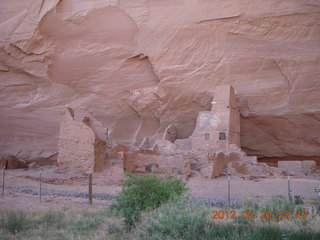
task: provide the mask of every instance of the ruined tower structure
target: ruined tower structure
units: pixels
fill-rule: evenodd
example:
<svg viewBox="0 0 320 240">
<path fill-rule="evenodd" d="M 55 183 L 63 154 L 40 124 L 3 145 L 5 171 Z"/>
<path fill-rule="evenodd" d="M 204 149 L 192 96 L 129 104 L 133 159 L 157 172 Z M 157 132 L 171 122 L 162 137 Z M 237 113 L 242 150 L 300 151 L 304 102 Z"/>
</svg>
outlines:
<svg viewBox="0 0 320 240">
<path fill-rule="evenodd" d="M 192 149 L 206 150 L 211 151 L 216 151 L 223 150 L 228 148 L 230 144 L 234 144 L 240 148 L 240 116 L 233 87 L 229 85 L 224 86 L 219 86 L 214 89 L 214 95 L 212 103 L 212 107 L 211 112 L 207 111 L 199 113 L 195 130 L 192 136 Z"/>
<path fill-rule="evenodd" d="M 229 86 L 220 86 L 215 88 L 214 93 L 214 97 L 212 103 L 211 115 L 211 119 L 210 123 L 212 131 L 212 139 L 215 146 L 219 148 L 225 148 L 226 144 L 234 144 L 240 147 L 240 114 L 238 109 L 235 95 L 234 90 L 232 86 L 228 85 Z"/>
</svg>

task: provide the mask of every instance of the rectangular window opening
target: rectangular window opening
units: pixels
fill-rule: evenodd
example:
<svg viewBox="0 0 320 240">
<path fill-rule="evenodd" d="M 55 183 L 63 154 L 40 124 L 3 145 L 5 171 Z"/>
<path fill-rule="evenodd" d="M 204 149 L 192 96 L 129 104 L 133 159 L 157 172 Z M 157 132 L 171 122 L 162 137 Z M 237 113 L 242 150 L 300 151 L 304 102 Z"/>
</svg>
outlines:
<svg viewBox="0 0 320 240">
<path fill-rule="evenodd" d="M 219 135 L 219 140 L 226 140 L 226 133 L 224 132 L 220 132 Z"/>
</svg>

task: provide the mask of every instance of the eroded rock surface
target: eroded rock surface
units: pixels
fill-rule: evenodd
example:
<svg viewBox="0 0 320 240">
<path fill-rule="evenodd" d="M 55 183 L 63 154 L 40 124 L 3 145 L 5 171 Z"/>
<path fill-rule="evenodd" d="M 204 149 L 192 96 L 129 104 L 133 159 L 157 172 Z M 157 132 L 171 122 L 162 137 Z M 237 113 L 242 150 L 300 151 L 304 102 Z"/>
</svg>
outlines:
<svg viewBox="0 0 320 240">
<path fill-rule="evenodd" d="M 108 0 L 104 1 L 74 0 L 24 0 L 1 1 L 0 23 L 0 151 L 6 151 L 26 160 L 45 159 L 56 155 L 58 147 L 59 122 L 65 106 L 70 106 L 80 115 L 75 118 L 90 117 L 93 128 L 101 140 L 105 140 L 106 128 L 110 129 L 108 138 L 126 145 L 139 145 L 145 137 L 163 133 L 168 124 L 176 126 L 178 144 L 180 139 L 189 137 L 194 131 L 198 112 L 210 110 L 213 90 L 217 85 L 232 84 L 237 94 L 241 120 L 241 145 L 247 153 L 260 156 L 320 156 L 320 87 L 319 83 L 320 67 L 320 2 L 316 0 L 265 1 L 237 0 L 212 1 L 196 0 L 150 1 L 146 0 Z M 188 143 L 183 143 L 185 148 L 189 147 Z"/>
</svg>

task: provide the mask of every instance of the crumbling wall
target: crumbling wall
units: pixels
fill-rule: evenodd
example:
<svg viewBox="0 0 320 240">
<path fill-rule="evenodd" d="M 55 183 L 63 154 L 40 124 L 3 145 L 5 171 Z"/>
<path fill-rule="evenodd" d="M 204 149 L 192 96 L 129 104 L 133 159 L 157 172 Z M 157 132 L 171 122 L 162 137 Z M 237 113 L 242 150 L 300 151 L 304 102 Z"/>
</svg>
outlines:
<svg viewBox="0 0 320 240">
<path fill-rule="evenodd" d="M 140 173 L 148 173 L 163 174 L 186 175 L 185 171 L 183 158 L 183 154 L 178 153 L 170 155 L 164 155 L 158 154 L 153 151 L 140 150 L 138 151 L 130 151 L 125 153 L 124 162 L 124 167 L 127 172 L 135 173 L 139 174 Z"/>
<path fill-rule="evenodd" d="M 90 173 L 102 170 L 104 164 L 104 160 L 105 142 L 97 138 L 97 137 L 92 129 L 89 125 L 89 118 L 84 118 L 82 122 L 78 122 L 74 120 L 74 114 L 72 108 L 66 108 L 64 115 L 61 121 L 60 129 L 59 133 L 58 150 L 58 165 L 60 170 L 66 171 L 70 171 L 82 173 Z"/>
</svg>

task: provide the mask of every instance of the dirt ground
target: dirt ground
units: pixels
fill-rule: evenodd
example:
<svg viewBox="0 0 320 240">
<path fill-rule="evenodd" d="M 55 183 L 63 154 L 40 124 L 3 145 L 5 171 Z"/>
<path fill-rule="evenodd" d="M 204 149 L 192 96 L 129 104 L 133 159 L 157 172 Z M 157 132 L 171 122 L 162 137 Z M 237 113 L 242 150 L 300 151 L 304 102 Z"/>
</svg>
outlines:
<svg viewBox="0 0 320 240">
<path fill-rule="evenodd" d="M 94 199 L 91 207 L 87 199 L 73 196 L 77 192 L 88 193 L 88 177 L 84 175 L 67 174 L 58 171 L 56 166 L 38 168 L 36 169 L 25 169 L 7 170 L 5 177 L 5 187 L 4 196 L 0 196 L 0 210 L 11 209 L 20 209 L 27 210 L 68 207 L 85 208 L 102 208 L 107 206 L 111 203 L 111 199 Z M 231 177 L 231 198 L 243 199 L 254 198 L 258 196 L 262 198 L 269 198 L 274 195 L 288 195 L 288 181 L 286 177 L 280 178 L 269 178 L 250 180 L 246 180 L 235 177 Z M 226 176 L 221 177 L 214 179 L 208 179 L 198 176 L 189 178 L 187 184 L 190 190 L 191 195 L 195 197 L 208 198 L 226 198 L 228 191 L 228 181 Z M 121 172 L 114 168 L 112 171 L 105 171 L 101 173 L 94 174 L 93 179 L 93 192 L 96 194 L 106 194 L 115 195 L 121 188 Z M 320 176 L 317 175 L 312 177 L 300 178 L 291 177 L 291 183 L 292 195 L 299 195 L 306 199 L 315 200 L 319 195 L 315 191 L 315 187 L 320 186 Z M 42 178 L 42 191 L 47 191 L 47 195 L 42 196 L 41 205 L 39 202 L 39 198 L 38 194 L 24 193 L 20 190 L 31 189 L 35 192 L 39 190 L 39 183 L 40 169 Z M 70 196 L 61 196 L 49 193 L 58 191 L 70 192 Z M 1 172 L 1 186 L 2 184 L 2 170 Z"/>
</svg>

